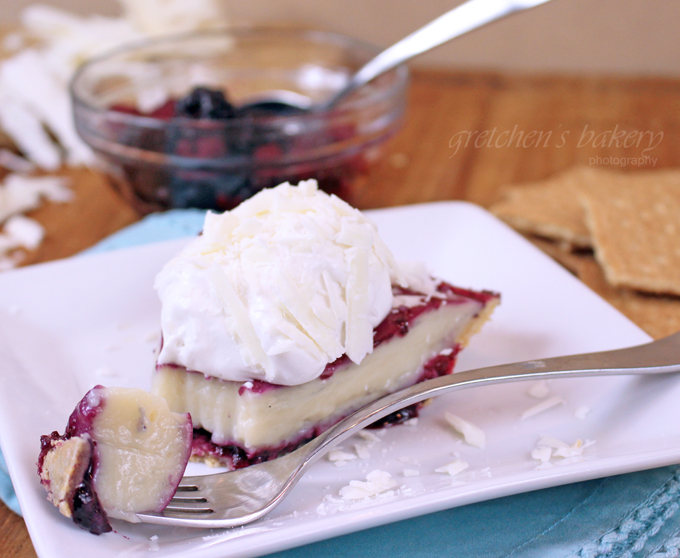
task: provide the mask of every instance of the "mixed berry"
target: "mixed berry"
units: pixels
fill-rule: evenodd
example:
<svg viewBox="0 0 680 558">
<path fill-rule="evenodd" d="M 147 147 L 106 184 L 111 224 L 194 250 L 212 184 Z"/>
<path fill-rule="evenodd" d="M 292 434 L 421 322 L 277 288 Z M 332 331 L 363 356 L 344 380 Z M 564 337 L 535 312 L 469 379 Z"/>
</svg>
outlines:
<svg viewBox="0 0 680 558">
<path fill-rule="evenodd" d="M 262 189 L 287 181 L 294 183 L 311 178 L 316 178 L 321 189 L 347 199 L 354 179 L 366 170 L 367 163 L 362 153 L 332 152 L 310 160 L 307 156 L 310 150 L 349 140 L 357 134 L 353 123 L 336 126 L 319 125 L 318 129 L 301 134 L 285 131 L 280 116 L 295 116 L 295 112 L 275 105 L 239 109 L 231 103 L 223 91 L 197 86 L 184 97 L 168 101 L 151 112 L 143 113 L 128 105 L 113 105 L 115 111 L 167 121 L 165 134 L 153 129 L 133 134 L 123 125 L 116 131 L 117 141 L 123 144 L 182 157 L 184 162 L 195 160 L 195 165 L 185 164 L 172 168 L 156 164 L 144 164 L 137 161 L 121 163 L 125 178 L 136 195 L 152 209 L 183 208 L 192 207 L 222 211 L 230 209 Z M 188 127 L 185 119 L 196 120 Z"/>
</svg>

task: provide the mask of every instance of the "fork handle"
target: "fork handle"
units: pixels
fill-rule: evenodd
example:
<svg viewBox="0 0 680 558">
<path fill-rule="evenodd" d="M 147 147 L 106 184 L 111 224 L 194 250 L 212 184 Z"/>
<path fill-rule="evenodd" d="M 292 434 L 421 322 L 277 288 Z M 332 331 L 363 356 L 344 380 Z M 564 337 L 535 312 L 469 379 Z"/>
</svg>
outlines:
<svg viewBox="0 0 680 558">
<path fill-rule="evenodd" d="M 572 355 L 493 366 L 448 375 L 425 381 L 378 399 L 353 413 L 307 444 L 308 456 L 301 468 L 305 469 L 332 447 L 361 429 L 402 408 L 445 393 L 474 386 L 489 385 L 518 381 L 612 375 L 650 375 L 680 372 L 680 332 L 668 337 L 642 345 L 609 351 Z"/>
</svg>

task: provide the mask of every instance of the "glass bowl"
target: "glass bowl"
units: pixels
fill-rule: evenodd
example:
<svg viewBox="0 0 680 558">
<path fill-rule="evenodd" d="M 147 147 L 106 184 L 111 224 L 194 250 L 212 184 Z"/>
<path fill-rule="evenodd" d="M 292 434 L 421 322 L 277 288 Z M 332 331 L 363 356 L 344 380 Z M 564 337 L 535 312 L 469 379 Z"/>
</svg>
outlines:
<svg viewBox="0 0 680 558">
<path fill-rule="evenodd" d="M 237 111 L 227 117 L 213 118 L 184 116 L 178 108 L 196 86 L 224 92 L 234 106 L 272 90 L 292 91 L 315 100 L 325 99 L 342 86 L 353 72 L 379 52 L 378 48 L 338 34 L 298 29 L 253 27 L 193 33 L 131 45 L 85 63 L 73 78 L 71 89 L 76 129 L 85 142 L 93 148 L 127 199 L 144 213 L 171 208 L 193 207 L 228 210 L 263 188 L 310 178 L 317 179 L 321 188 L 351 202 L 371 163 L 379 157 L 381 145 L 400 128 L 405 106 L 409 72 L 402 66 L 380 77 L 328 111 L 304 111 L 288 114 Z"/>
</svg>

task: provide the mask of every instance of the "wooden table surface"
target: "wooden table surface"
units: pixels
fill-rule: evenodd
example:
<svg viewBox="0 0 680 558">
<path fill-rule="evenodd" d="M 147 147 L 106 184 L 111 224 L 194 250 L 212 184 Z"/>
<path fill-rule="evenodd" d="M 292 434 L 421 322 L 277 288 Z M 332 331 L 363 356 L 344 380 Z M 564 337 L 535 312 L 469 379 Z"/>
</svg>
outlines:
<svg viewBox="0 0 680 558">
<path fill-rule="evenodd" d="M 575 164 L 610 166 L 630 171 L 680 167 L 680 80 L 655 78 L 625 79 L 617 78 L 541 76 L 508 76 L 491 73 L 462 73 L 419 71 L 413 77 L 409 107 L 404 128 L 390 143 L 385 157 L 375 167 L 353 203 L 362 209 L 453 199 L 467 200 L 487 207 L 499 198 L 499 189 L 503 184 L 543 179 Z M 28 256 L 26 263 L 35 263 L 70 256 L 140 217 L 116 195 L 101 176 L 88 170 L 76 169 L 63 171 L 71 176 L 77 193 L 76 201 L 70 204 L 43 207 L 31 214 L 46 226 L 47 236 L 39 250 Z M 35 556 L 24 522 L 0 503 L 0 556 L 7 558 L 26 558 Z M 622 140 L 621 132 L 648 132 L 641 143 L 626 146 Z"/>
</svg>

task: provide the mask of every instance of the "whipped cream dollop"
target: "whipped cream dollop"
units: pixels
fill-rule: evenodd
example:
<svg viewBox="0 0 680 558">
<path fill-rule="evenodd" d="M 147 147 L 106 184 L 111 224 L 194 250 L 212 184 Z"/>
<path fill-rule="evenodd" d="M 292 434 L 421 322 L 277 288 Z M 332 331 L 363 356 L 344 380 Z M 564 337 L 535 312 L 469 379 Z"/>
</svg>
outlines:
<svg viewBox="0 0 680 558">
<path fill-rule="evenodd" d="M 282 385 L 298 385 L 319 377 L 327 364 L 345 354 L 357 364 L 373 349 L 373 328 L 383 320 L 392 307 L 392 282 L 405 283 L 390 251 L 379 237 L 376 227 L 357 210 L 338 198 L 319 191 L 315 180 L 307 180 L 294 187 L 287 183 L 260 192 L 231 211 L 221 214 L 207 213 L 203 233 L 166 265 L 156 278 L 156 287 L 162 303 L 161 320 L 163 344 L 157 364 L 177 364 L 209 376 L 235 381 L 259 380 Z"/>
</svg>

